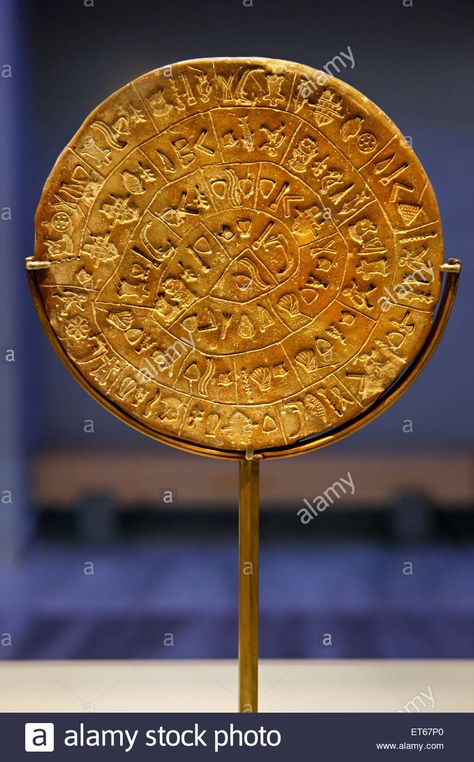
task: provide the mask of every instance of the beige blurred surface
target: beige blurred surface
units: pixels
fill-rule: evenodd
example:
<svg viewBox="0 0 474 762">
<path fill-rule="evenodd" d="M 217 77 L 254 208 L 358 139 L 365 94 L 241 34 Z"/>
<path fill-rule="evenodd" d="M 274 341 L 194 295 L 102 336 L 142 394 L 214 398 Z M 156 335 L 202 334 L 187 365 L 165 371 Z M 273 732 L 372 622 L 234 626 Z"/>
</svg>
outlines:
<svg viewBox="0 0 474 762">
<path fill-rule="evenodd" d="M 107 662 L 74 661 L 4 662 L 0 667 L 0 712 L 234 712 L 237 705 L 237 663 L 232 661 L 135 661 Z M 428 661 L 367 660 L 325 661 L 281 660 L 260 662 L 260 712 L 474 712 L 474 661 L 448 660 Z"/>
<path fill-rule="evenodd" d="M 132 505 L 149 504 L 170 509 L 170 503 L 163 500 L 163 492 L 170 490 L 173 494 L 173 509 L 203 508 L 214 509 L 237 504 L 238 476 L 237 464 L 170 451 L 165 454 L 157 450 L 156 454 L 141 452 L 134 453 L 81 451 L 73 452 L 46 452 L 36 457 L 31 466 L 32 496 L 37 506 L 69 506 L 86 493 L 106 492 L 119 504 Z M 354 484 L 354 494 L 346 494 L 343 501 L 344 507 L 363 505 L 376 508 L 405 492 L 420 492 L 433 501 L 468 508 L 472 503 L 474 492 L 474 453 L 447 452 L 443 455 L 430 453 L 373 453 L 329 455 L 323 452 L 261 464 L 261 502 L 276 509 L 298 504 L 304 496 L 311 499 L 350 471 Z"/>
</svg>

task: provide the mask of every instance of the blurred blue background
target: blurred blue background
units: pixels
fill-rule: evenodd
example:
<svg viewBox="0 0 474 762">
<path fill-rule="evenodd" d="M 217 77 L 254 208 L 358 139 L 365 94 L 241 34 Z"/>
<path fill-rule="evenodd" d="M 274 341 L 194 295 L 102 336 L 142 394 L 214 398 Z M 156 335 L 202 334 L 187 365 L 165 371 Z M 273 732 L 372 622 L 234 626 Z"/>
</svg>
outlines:
<svg viewBox="0 0 474 762">
<path fill-rule="evenodd" d="M 472 149 L 473 4 L 467 0 L 334 2 L 212 0 L 167 2 L 102 0 L 93 5 L 75 0 L 33 2 L 2 0 L 0 32 L 1 163 L 0 394 L 0 659 L 52 658 L 235 657 L 237 584 L 237 475 L 228 464 L 190 458 L 144 438 L 99 407 L 68 374 L 43 335 L 28 295 L 23 259 L 34 251 L 33 216 L 46 178 L 57 156 L 91 110 L 114 90 L 150 69 L 187 58 L 224 55 L 259 55 L 298 61 L 320 68 L 349 45 L 356 64 L 338 74 L 378 104 L 410 139 L 438 195 L 447 255 L 463 259 L 460 293 L 445 337 L 425 372 L 407 394 L 383 416 L 324 455 L 318 453 L 284 464 L 285 483 L 275 491 L 279 463 L 264 464 L 261 585 L 262 657 L 474 657 L 474 555 L 472 415 L 473 364 Z M 295 516 L 303 497 L 315 495 L 350 470 L 357 488 L 354 500 L 343 500 L 306 528 Z M 85 421 L 93 421 L 93 433 L 85 432 Z M 173 633 L 173 645 L 166 644 L 166 633 Z"/>
</svg>

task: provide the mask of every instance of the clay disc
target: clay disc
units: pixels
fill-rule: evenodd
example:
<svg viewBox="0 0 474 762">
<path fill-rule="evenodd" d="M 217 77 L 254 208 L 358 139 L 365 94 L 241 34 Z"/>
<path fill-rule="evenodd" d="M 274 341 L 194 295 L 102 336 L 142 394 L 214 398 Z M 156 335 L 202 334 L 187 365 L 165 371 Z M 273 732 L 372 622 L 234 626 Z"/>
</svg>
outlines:
<svg viewBox="0 0 474 762">
<path fill-rule="evenodd" d="M 47 320 L 70 368 L 88 391 L 125 421 L 156 438 L 178 446 L 193 443 L 201 451 L 283 448 L 357 417 L 385 391 L 413 359 L 427 336 L 441 288 L 442 236 L 436 200 L 426 175 L 405 138 L 377 106 L 347 84 L 303 65 L 276 60 L 237 58 L 187 61 L 150 72 L 118 90 L 93 111 L 60 156 L 44 188 L 36 219 L 36 261 L 45 263 L 34 275 Z"/>
</svg>

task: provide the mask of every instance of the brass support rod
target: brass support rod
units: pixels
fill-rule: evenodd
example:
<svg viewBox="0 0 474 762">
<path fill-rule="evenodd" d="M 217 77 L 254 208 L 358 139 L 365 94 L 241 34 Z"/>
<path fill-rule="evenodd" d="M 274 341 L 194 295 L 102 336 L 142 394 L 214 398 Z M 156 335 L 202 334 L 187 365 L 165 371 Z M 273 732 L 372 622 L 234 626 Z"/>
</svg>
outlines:
<svg viewBox="0 0 474 762">
<path fill-rule="evenodd" d="M 27 257 L 25 266 L 27 271 L 42 270 L 46 270 L 50 268 L 51 264 L 49 261 L 36 260 L 32 257 Z"/>
<path fill-rule="evenodd" d="M 258 712 L 258 617 L 259 595 L 259 460 L 241 459 L 239 465 L 240 492 L 239 515 L 239 708 L 240 712 Z"/>
</svg>

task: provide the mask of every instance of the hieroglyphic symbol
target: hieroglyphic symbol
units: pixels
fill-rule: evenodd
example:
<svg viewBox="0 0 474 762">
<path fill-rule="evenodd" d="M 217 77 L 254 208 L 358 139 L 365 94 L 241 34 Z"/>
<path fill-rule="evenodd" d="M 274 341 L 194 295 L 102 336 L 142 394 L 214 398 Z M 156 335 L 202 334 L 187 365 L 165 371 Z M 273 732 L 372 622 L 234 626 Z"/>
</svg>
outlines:
<svg viewBox="0 0 474 762">
<path fill-rule="evenodd" d="M 138 161 L 138 171 L 132 172 L 128 170 L 124 170 L 122 173 L 122 182 L 125 189 L 132 195 L 140 195 L 144 193 L 146 189 L 146 184 L 156 181 L 156 175 L 150 166 L 144 166 L 142 162 Z"/>
<path fill-rule="evenodd" d="M 90 233 L 88 238 L 82 248 L 82 252 L 91 258 L 95 264 L 102 262 L 108 262 L 116 259 L 119 255 L 117 248 L 110 240 L 110 231 L 104 235 Z"/>
<path fill-rule="evenodd" d="M 301 314 L 298 299 L 294 292 L 290 292 L 283 295 L 279 298 L 278 302 L 278 306 L 292 317 L 295 317 Z"/>
<path fill-rule="evenodd" d="M 130 196 L 119 196 L 111 193 L 108 198 L 101 204 L 101 211 L 111 223 L 112 227 L 118 224 L 127 224 L 138 219 L 139 215 L 139 210 L 130 200 Z"/>
<path fill-rule="evenodd" d="M 359 245 L 357 251 L 360 256 L 356 266 L 356 270 L 361 276 L 363 280 L 367 281 L 373 276 L 379 275 L 385 277 L 388 273 L 388 259 L 386 255 L 387 247 L 380 238 L 377 224 L 367 217 L 362 217 L 356 222 L 348 227 L 349 237 Z"/>
<path fill-rule="evenodd" d="M 294 235 L 305 239 L 309 236 L 310 238 L 317 238 L 322 227 L 325 221 L 323 210 L 318 205 L 314 205 L 303 210 L 296 208 L 295 211 L 295 217 L 291 228 Z"/>
<path fill-rule="evenodd" d="M 199 183 L 195 183 L 194 186 L 182 192 L 179 203 L 173 206 L 165 208 L 156 215 L 169 225 L 177 227 L 187 220 L 188 216 L 193 215 L 199 215 L 201 211 L 209 209 L 210 203 L 207 195 Z"/>
<path fill-rule="evenodd" d="M 194 67 L 190 67 L 190 71 L 192 71 L 195 77 L 196 85 L 196 89 L 201 99 L 204 103 L 208 102 L 213 89 L 213 85 L 210 79 L 209 73 L 203 70 Z"/>
<path fill-rule="evenodd" d="M 225 178 L 214 179 L 210 183 L 212 192 L 218 199 L 223 200 L 234 206 L 246 205 L 246 201 L 252 197 L 255 187 L 255 179 L 250 175 L 246 177 L 240 178 L 232 167 L 224 167 Z"/>
<path fill-rule="evenodd" d="M 153 221 L 146 223 L 140 232 L 140 239 L 145 245 L 148 252 L 152 255 L 152 259 L 159 263 L 160 263 L 169 258 L 175 253 L 176 247 L 172 239 L 168 235 L 165 239 L 161 238 L 159 241 L 152 242 L 150 238 L 150 229 L 153 225 Z"/>
<path fill-rule="evenodd" d="M 373 220 L 367 217 L 363 217 L 348 227 L 349 236 L 355 243 L 359 244 L 358 253 L 362 255 L 378 253 L 387 251 L 387 247 L 381 240 L 378 233 L 378 226 Z"/>
<path fill-rule="evenodd" d="M 227 104 L 234 103 L 241 105 L 253 105 L 255 96 L 254 94 L 255 90 L 262 91 L 262 86 L 258 79 L 258 75 L 262 74 L 267 76 L 266 70 L 261 67 L 253 67 L 240 72 L 220 73 L 217 76 L 217 80 L 220 86 L 222 102 Z M 253 92 L 250 92 L 250 87 L 253 87 Z"/>
<path fill-rule="evenodd" d="M 197 137 L 186 137 L 181 134 L 177 137 L 171 140 L 171 144 L 182 167 L 186 168 L 196 160 L 198 151 L 208 156 L 212 157 L 216 151 L 209 145 L 208 130 L 203 127 Z"/>
<path fill-rule="evenodd" d="M 185 105 L 177 89 L 176 83 L 171 78 L 166 86 L 161 86 L 147 98 L 147 102 L 151 110 L 152 115 L 158 117 L 163 117 L 167 116 L 174 110 L 179 113 L 185 110 Z"/>
<path fill-rule="evenodd" d="M 317 140 L 310 136 L 306 136 L 298 141 L 297 145 L 293 149 L 288 163 L 292 168 L 294 172 L 301 173 L 305 172 L 309 165 L 318 154 Z"/>
<path fill-rule="evenodd" d="M 373 200 L 369 193 L 364 189 L 357 193 L 351 198 L 346 201 L 339 210 L 338 213 L 339 216 L 347 216 L 352 214 L 363 207 L 368 203 Z"/>
<path fill-rule="evenodd" d="M 268 181 L 272 184 L 272 192 L 266 195 L 268 206 L 273 213 L 278 213 L 281 209 L 284 217 L 290 217 L 293 210 L 299 202 L 305 199 L 300 193 L 293 193 L 289 182 L 285 181 L 278 186 L 273 180 Z M 264 178 L 260 182 L 260 189 L 263 195 L 265 195 L 264 189 Z"/>
<path fill-rule="evenodd" d="M 315 352 L 310 348 L 306 348 L 299 351 L 295 354 L 295 360 L 298 364 L 302 366 L 307 373 L 312 373 L 318 370 L 318 365 Z"/>
<path fill-rule="evenodd" d="M 195 295 L 193 291 L 185 284 L 184 279 L 170 276 L 163 281 L 163 288 L 164 294 L 174 302 L 181 308 L 186 308 L 194 301 Z"/>
<path fill-rule="evenodd" d="M 98 168 L 111 163 L 112 159 L 110 148 L 101 148 L 92 135 L 86 135 L 81 145 L 78 149 L 79 153 L 94 164 Z"/>
<path fill-rule="evenodd" d="M 245 339 L 249 339 L 253 337 L 256 331 L 255 325 L 247 314 L 243 313 L 241 317 L 239 322 L 237 331 L 240 336 Z"/>
<path fill-rule="evenodd" d="M 165 397 L 161 397 L 158 401 L 152 413 L 150 409 L 148 415 L 153 414 L 157 418 L 161 421 L 170 424 L 176 422 L 180 414 L 183 403 L 181 399 L 176 396 L 169 395 Z"/>
<path fill-rule="evenodd" d="M 80 285 L 84 287 L 90 284 L 93 279 L 92 273 L 88 271 L 85 267 L 81 267 L 75 276 L 80 284 Z"/>
<path fill-rule="evenodd" d="M 63 233 L 60 238 L 55 240 L 49 239 L 45 239 L 43 243 L 47 250 L 48 258 L 52 261 L 67 261 L 71 259 L 75 256 L 74 247 L 72 239 L 68 234 Z"/>
<path fill-rule="evenodd" d="M 278 427 L 278 425 L 274 417 L 267 413 L 263 416 L 262 425 L 262 431 L 267 434 L 273 433 Z"/>
<path fill-rule="evenodd" d="M 250 128 L 247 115 L 238 119 L 239 127 L 239 132 L 231 130 L 223 134 L 222 139 L 223 145 L 225 148 L 240 149 L 250 152 L 254 150 L 254 133 Z"/>
<path fill-rule="evenodd" d="M 193 361 L 184 368 L 183 375 L 188 381 L 191 392 L 193 389 L 193 385 L 196 384 L 198 394 L 202 396 L 206 397 L 208 393 L 208 386 L 215 372 L 215 362 L 212 358 L 206 357 L 204 371 L 202 371 L 199 362 Z"/>
<path fill-rule="evenodd" d="M 370 280 L 371 277 L 379 275 L 385 277 L 388 273 L 388 262 L 387 257 L 381 256 L 374 260 L 362 259 L 359 262 L 356 267 L 356 272 L 360 274 L 363 280 Z"/>
<path fill-rule="evenodd" d="M 102 138 L 105 143 L 112 149 L 121 150 L 127 146 L 127 140 L 123 139 L 123 136 L 128 135 L 130 131 L 127 119 L 123 117 L 119 117 L 111 126 L 100 120 L 96 120 L 91 123 L 91 129 L 95 130 Z"/>
<path fill-rule="evenodd" d="M 364 153 L 370 153 L 374 151 L 377 146 L 377 140 L 374 134 L 369 132 L 364 132 L 358 137 L 357 141 L 357 145 L 360 151 Z"/>
<path fill-rule="evenodd" d="M 329 285 L 329 281 L 325 278 L 320 277 L 316 272 L 310 272 L 306 278 L 304 284 L 299 290 L 299 292 L 304 301 L 308 304 L 312 303 L 317 297 L 319 292 L 328 289 Z"/>
<path fill-rule="evenodd" d="M 406 172 L 411 169 L 406 161 L 400 161 L 395 151 L 379 160 L 374 165 L 374 172 L 379 181 L 382 185 L 391 187 L 390 202 L 397 202 L 397 210 L 404 224 L 407 226 L 411 225 L 418 216 L 422 210 L 422 204 L 413 200 L 400 199 L 400 193 L 414 193 L 414 185 L 410 182 L 406 182 Z M 404 175 L 404 180 L 398 179 Z"/>
<path fill-rule="evenodd" d="M 301 77 L 295 87 L 295 93 L 293 97 L 293 106 L 296 113 L 300 112 L 303 107 L 307 104 L 313 88 L 309 85 L 307 77 Z"/>
<path fill-rule="evenodd" d="M 259 366 L 250 373 L 250 377 L 255 383 L 259 387 L 260 391 L 264 392 L 269 390 L 271 386 L 272 381 L 272 377 L 270 369 L 268 366 Z"/>
<path fill-rule="evenodd" d="M 371 132 L 361 132 L 361 128 L 364 121 L 364 117 L 356 116 L 349 119 L 342 124 L 340 132 L 342 140 L 346 142 L 356 138 L 356 144 L 358 149 L 363 153 L 371 153 L 376 149 L 378 142 L 376 136 Z"/>
<path fill-rule="evenodd" d="M 338 417 L 342 417 L 348 406 L 353 405 L 353 400 L 344 389 L 336 385 L 332 385 L 331 387 L 321 387 L 316 393 L 320 400 L 330 408 Z"/>
<path fill-rule="evenodd" d="M 103 147 L 107 146 L 113 150 L 122 151 L 128 144 L 128 139 L 133 127 L 140 123 L 146 122 L 146 117 L 141 109 L 138 109 L 130 102 L 128 111 L 122 111 L 110 124 L 100 119 L 95 119 L 90 125 L 91 130 L 93 130 Z"/>
<path fill-rule="evenodd" d="M 250 417 L 238 409 L 237 411 L 231 413 L 225 424 L 221 426 L 221 430 L 225 433 L 231 436 L 239 436 L 248 441 L 251 437 L 252 431 L 255 425 Z"/>
<path fill-rule="evenodd" d="M 405 225 L 409 226 L 416 218 L 422 210 L 422 205 L 413 203 L 403 202 L 397 203 L 397 209 Z"/>
<path fill-rule="evenodd" d="M 315 104 L 308 103 L 309 107 L 313 110 L 316 123 L 319 126 L 324 126 L 329 124 L 336 118 L 342 116 L 342 98 L 335 93 L 332 89 L 326 87 L 318 98 Z"/>
<path fill-rule="evenodd" d="M 275 324 L 275 322 L 268 309 L 261 304 L 257 304 L 256 311 L 258 321 L 261 332 L 265 332 L 269 328 Z"/>
<path fill-rule="evenodd" d="M 55 296 L 61 302 L 61 309 L 58 314 L 63 317 L 68 316 L 75 311 L 78 310 L 83 312 L 88 300 L 86 295 L 66 288 L 59 289 Z"/>
<path fill-rule="evenodd" d="M 365 285 L 360 285 L 354 278 L 350 283 L 342 289 L 342 295 L 349 299 L 359 309 L 366 309 L 371 310 L 375 306 L 373 302 L 370 301 L 369 297 L 376 289 L 376 285 L 372 283 Z"/>
<path fill-rule="evenodd" d="M 64 329 L 67 336 L 78 341 L 86 338 L 89 336 L 90 328 L 89 324 L 86 318 L 76 315 L 67 320 L 64 325 Z"/>
<path fill-rule="evenodd" d="M 289 369 L 284 361 L 280 361 L 270 366 L 265 365 L 256 367 L 250 372 L 249 377 L 258 387 L 261 392 L 269 391 L 272 387 L 276 379 L 284 378 L 289 373 Z"/>
<path fill-rule="evenodd" d="M 100 188 L 99 176 L 79 164 L 74 167 L 71 173 L 70 178 L 61 182 L 52 199 L 51 206 L 61 208 L 62 210 L 75 209 L 82 203 L 89 206 L 96 196 Z"/>
<path fill-rule="evenodd" d="M 285 99 L 281 92 L 282 84 L 284 80 L 284 75 L 272 74 L 266 74 L 266 84 L 269 91 L 263 96 L 263 100 L 271 106 L 278 106 L 279 103 Z"/>
<path fill-rule="evenodd" d="M 245 291 L 252 287 L 254 289 L 262 291 L 268 288 L 269 284 L 260 274 L 257 267 L 249 257 L 243 256 L 237 262 L 237 269 L 230 272 L 237 286 L 240 290 Z"/>
<path fill-rule="evenodd" d="M 278 154 L 279 149 L 285 141 L 286 135 L 284 131 L 285 127 L 285 123 L 282 121 L 279 126 L 272 129 L 263 124 L 260 129 L 265 135 L 265 140 L 259 144 L 259 148 L 267 153 L 270 157 L 275 158 Z"/>
</svg>

